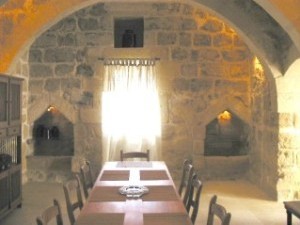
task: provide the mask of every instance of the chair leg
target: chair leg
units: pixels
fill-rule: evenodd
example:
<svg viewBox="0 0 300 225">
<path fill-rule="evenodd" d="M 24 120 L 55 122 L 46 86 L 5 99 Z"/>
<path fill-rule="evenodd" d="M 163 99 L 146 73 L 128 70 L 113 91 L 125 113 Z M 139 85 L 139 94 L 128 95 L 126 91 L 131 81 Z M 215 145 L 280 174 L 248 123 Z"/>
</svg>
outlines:
<svg viewBox="0 0 300 225">
<path fill-rule="evenodd" d="M 290 213 L 287 209 L 286 213 L 287 211 L 287 225 L 292 225 L 292 216 L 291 211 Z"/>
</svg>

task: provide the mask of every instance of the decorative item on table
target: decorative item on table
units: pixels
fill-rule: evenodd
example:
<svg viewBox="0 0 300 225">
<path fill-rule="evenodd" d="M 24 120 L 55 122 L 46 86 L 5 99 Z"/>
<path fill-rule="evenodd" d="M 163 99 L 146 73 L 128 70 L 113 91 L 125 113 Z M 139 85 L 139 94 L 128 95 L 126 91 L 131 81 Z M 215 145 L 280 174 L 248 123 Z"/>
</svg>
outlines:
<svg viewBox="0 0 300 225">
<path fill-rule="evenodd" d="M 147 187 L 140 185 L 127 185 L 120 188 L 119 189 L 119 193 L 123 195 L 126 195 L 127 198 L 139 198 L 143 195 L 149 192 L 149 189 Z"/>
</svg>

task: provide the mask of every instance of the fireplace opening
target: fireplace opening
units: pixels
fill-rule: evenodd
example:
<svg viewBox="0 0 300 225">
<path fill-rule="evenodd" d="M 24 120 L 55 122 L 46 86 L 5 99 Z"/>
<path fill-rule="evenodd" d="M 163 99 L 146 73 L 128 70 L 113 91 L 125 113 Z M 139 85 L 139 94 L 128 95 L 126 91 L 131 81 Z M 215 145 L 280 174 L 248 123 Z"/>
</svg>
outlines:
<svg viewBox="0 0 300 225">
<path fill-rule="evenodd" d="M 233 113 L 228 110 L 225 110 L 222 112 L 206 126 L 206 133 L 204 147 L 204 156 L 239 156 L 248 154 L 248 144 L 249 130 L 249 126 Z"/>
<path fill-rule="evenodd" d="M 74 155 L 74 143 L 73 124 L 57 109 L 53 106 L 49 106 L 49 108 L 45 111 L 43 115 L 34 122 L 33 132 L 34 148 L 34 155 L 39 156 L 70 156 Z"/>
</svg>

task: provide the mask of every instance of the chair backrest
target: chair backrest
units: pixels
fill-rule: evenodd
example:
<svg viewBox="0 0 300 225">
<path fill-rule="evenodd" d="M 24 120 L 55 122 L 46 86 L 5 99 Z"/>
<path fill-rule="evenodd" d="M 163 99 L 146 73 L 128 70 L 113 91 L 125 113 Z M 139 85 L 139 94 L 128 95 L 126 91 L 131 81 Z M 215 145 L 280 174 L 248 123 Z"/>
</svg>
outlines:
<svg viewBox="0 0 300 225">
<path fill-rule="evenodd" d="M 80 180 L 77 174 L 76 177 L 64 183 L 63 188 L 65 196 L 67 209 L 68 214 L 70 222 L 71 225 L 73 225 L 75 222 L 75 216 L 74 211 L 77 209 L 81 210 L 83 206 L 83 202 L 81 194 L 80 184 Z"/>
<path fill-rule="evenodd" d="M 145 160 L 150 161 L 150 151 L 148 150 L 145 152 L 139 152 L 135 151 L 131 152 L 124 152 L 122 149 L 120 152 L 120 160 L 123 161 L 126 159 L 131 158 L 136 158 L 147 159 Z"/>
<path fill-rule="evenodd" d="M 179 193 L 182 199 L 183 204 L 186 206 L 187 206 L 189 196 L 192 182 L 193 176 L 195 174 L 194 172 L 194 168 L 192 164 L 184 162 L 184 169 L 182 172 L 183 174 L 181 180 L 182 184 L 181 183 L 179 187 Z M 181 186 L 183 187 L 181 188 L 180 188 Z M 183 190 L 180 190 L 181 189 Z"/>
<path fill-rule="evenodd" d="M 85 198 L 88 198 L 89 192 L 93 187 L 94 183 L 94 179 L 93 178 L 91 166 L 89 161 L 85 161 L 85 163 L 80 167 L 80 171 L 82 180 L 83 193 L 84 191 Z"/>
<path fill-rule="evenodd" d="M 51 206 L 44 210 L 41 215 L 36 218 L 37 225 L 47 225 L 50 221 L 54 220 L 55 217 L 57 225 L 63 225 L 62 215 L 60 206 L 59 202 L 55 199 L 52 201 L 54 202 L 53 206 Z"/>
<path fill-rule="evenodd" d="M 214 217 L 218 217 L 221 222 L 221 225 L 228 225 L 230 224 L 231 214 L 232 213 L 228 213 L 225 208 L 221 205 L 216 203 L 217 199 L 217 196 L 215 195 L 211 198 L 210 202 L 208 216 L 207 225 L 213 225 L 214 221 Z M 220 224 L 219 222 L 218 224 Z"/>
<path fill-rule="evenodd" d="M 191 219 L 194 225 L 197 217 L 199 206 L 202 189 L 203 184 L 202 183 L 199 179 L 197 175 L 194 172 L 190 183 L 188 189 L 189 189 L 189 193 L 187 201 L 186 208 L 189 214 L 190 214 L 191 211 Z M 192 212 L 191 210 L 192 208 Z"/>
<path fill-rule="evenodd" d="M 183 193 L 183 190 L 187 187 L 188 183 L 192 176 L 194 168 L 193 167 L 191 160 L 187 159 L 186 158 L 183 162 L 182 168 L 182 172 L 181 179 L 179 184 L 178 193 L 181 197 Z"/>
</svg>

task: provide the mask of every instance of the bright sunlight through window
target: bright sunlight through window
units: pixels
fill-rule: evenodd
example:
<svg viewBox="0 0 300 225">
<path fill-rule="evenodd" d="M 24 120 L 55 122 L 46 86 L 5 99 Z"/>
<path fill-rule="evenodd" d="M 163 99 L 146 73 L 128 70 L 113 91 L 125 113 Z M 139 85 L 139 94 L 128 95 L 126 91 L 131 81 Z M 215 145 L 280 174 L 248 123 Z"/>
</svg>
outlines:
<svg viewBox="0 0 300 225">
<path fill-rule="evenodd" d="M 161 136 L 161 124 L 159 98 L 156 86 L 155 68 L 154 61 L 144 60 L 115 60 L 104 66 L 105 70 L 104 91 L 102 95 L 102 128 L 105 138 L 106 150 L 106 160 L 116 160 L 120 149 L 137 150 L 143 151 L 144 147 L 151 150 L 153 155 L 157 155 L 152 151 L 155 151 L 157 138 Z M 134 147 L 134 149 L 127 149 Z"/>
</svg>

